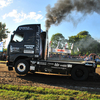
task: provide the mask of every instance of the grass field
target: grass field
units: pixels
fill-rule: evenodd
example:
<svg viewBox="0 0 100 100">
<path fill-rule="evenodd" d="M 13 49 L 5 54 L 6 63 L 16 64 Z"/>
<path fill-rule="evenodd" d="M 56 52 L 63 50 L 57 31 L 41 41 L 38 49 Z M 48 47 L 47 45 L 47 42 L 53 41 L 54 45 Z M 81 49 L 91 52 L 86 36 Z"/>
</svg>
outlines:
<svg viewBox="0 0 100 100">
<path fill-rule="evenodd" d="M 75 90 L 65 89 L 67 90 L 63 89 L 55 89 L 47 88 L 37 87 L 25 86 L 9 85 L 0 84 L 0 96 L 2 99 L 13 100 L 17 100 L 15 99 L 20 100 L 100 100 L 100 93 L 96 93 L 84 91 Z"/>
</svg>

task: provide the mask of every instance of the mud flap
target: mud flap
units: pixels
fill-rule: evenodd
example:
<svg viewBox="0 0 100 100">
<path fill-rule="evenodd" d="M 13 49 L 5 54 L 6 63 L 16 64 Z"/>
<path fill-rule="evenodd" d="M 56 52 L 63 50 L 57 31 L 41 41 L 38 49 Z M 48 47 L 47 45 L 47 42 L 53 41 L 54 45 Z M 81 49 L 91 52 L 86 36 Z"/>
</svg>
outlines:
<svg viewBox="0 0 100 100">
<path fill-rule="evenodd" d="M 11 71 L 13 70 L 13 67 L 8 67 L 8 70 Z"/>
</svg>

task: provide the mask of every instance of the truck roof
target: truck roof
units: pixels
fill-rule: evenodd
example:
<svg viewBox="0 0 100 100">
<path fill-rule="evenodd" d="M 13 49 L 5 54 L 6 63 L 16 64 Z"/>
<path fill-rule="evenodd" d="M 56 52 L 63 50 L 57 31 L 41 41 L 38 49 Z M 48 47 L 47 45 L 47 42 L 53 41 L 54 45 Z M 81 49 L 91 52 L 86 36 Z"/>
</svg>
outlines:
<svg viewBox="0 0 100 100">
<path fill-rule="evenodd" d="M 19 27 L 15 30 L 18 31 L 32 31 L 36 30 L 37 26 L 40 30 L 41 29 L 41 25 L 39 24 L 25 24 L 27 25 L 23 25 L 17 26 Z"/>
</svg>

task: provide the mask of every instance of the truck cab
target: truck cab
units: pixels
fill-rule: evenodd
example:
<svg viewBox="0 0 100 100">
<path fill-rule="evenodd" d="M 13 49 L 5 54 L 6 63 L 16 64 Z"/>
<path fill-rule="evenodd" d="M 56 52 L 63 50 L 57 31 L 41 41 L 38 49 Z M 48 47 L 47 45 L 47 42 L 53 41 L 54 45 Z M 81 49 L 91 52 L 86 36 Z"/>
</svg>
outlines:
<svg viewBox="0 0 100 100">
<path fill-rule="evenodd" d="M 7 57 L 8 61 L 7 65 L 10 66 L 14 66 L 16 61 L 20 59 L 26 59 L 28 63 L 31 59 L 46 59 L 47 54 L 45 54 L 45 51 L 47 48 L 46 44 L 47 45 L 46 41 L 47 43 L 46 39 L 47 41 L 46 36 L 46 32 L 43 32 L 41 29 L 41 25 L 39 24 L 32 24 L 28 25 L 22 25 L 17 28 L 16 31 L 14 31 L 8 46 L 7 52 L 8 58 Z M 7 67 L 10 68 L 12 67 Z"/>
</svg>

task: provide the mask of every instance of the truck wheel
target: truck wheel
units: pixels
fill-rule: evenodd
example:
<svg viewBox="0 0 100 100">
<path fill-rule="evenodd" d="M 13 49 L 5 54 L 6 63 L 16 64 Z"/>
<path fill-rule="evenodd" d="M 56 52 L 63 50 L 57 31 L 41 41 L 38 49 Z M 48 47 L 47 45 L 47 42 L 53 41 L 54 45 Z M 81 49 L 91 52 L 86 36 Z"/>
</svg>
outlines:
<svg viewBox="0 0 100 100">
<path fill-rule="evenodd" d="M 18 60 L 15 64 L 15 71 L 19 74 L 27 74 L 29 69 L 29 63 L 27 61 L 23 60 Z"/>
<path fill-rule="evenodd" d="M 75 80 L 86 80 L 88 77 L 88 71 L 86 67 L 82 66 L 76 66 L 72 69 L 71 73 L 71 77 Z"/>
</svg>

